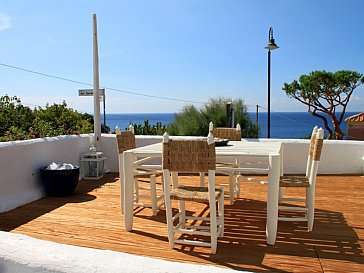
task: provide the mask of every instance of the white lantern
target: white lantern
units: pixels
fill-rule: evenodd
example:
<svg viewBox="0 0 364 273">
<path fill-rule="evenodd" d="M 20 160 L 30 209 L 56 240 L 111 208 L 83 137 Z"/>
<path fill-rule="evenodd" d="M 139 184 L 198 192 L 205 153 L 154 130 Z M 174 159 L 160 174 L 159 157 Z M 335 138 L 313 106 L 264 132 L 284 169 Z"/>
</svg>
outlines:
<svg viewBox="0 0 364 273">
<path fill-rule="evenodd" d="M 97 152 L 95 147 L 91 145 L 90 152 L 82 154 L 81 160 L 81 173 L 83 178 L 88 179 L 95 179 L 97 180 L 103 177 L 104 173 L 104 164 L 106 157 L 103 156 L 103 152 Z"/>
</svg>

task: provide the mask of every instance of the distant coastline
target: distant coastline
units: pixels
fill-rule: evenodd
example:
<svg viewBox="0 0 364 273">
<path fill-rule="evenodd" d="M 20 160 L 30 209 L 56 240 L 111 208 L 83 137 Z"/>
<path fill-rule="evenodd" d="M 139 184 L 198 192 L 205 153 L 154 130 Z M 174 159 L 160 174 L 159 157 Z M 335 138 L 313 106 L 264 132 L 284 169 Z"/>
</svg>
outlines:
<svg viewBox="0 0 364 273">
<path fill-rule="evenodd" d="M 291 138 L 304 138 L 310 135 L 312 129 L 315 125 L 323 127 L 323 122 L 319 119 L 314 117 L 307 112 L 271 112 L 271 138 L 282 138 L 286 139 Z M 106 114 L 106 123 L 110 128 L 112 132 L 117 125 L 123 130 L 131 124 L 144 124 L 145 119 L 149 121 L 149 124 L 154 125 L 158 122 L 161 122 L 164 126 L 174 121 L 175 113 L 122 113 L 120 114 Z M 259 132 L 259 138 L 266 138 L 267 134 L 267 112 L 260 112 L 258 116 Z M 251 120 L 255 123 L 256 121 L 256 112 L 249 112 Z M 345 112 L 345 118 L 358 113 L 359 112 Z M 346 123 L 344 120 L 341 125 L 342 130 L 346 133 Z M 101 115 L 101 121 L 103 121 L 103 115 Z"/>
</svg>

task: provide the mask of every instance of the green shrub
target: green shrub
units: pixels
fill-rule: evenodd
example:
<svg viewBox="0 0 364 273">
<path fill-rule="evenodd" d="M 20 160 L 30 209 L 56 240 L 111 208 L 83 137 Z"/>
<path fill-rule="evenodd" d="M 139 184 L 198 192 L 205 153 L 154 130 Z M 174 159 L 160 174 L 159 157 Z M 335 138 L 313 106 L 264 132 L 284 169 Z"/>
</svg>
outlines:
<svg viewBox="0 0 364 273">
<path fill-rule="evenodd" d="M 161 122 L 157 122 L 156 125 L 150 125 L 148 120 L 144 120 L 144 125 L 138 124 L 132 124 L 134 128 L 134 131 L 136 135 L 163 135 L 166 130 L 166 125 L 162 125 L 162 123 Z"/>
<path fill-rule="evenodd" d="M 208 103 L 207 102 L 201 110 L 192 105 L 186 106 L 181 113 L 176 114 L 174 122 L 167 126 L 167 130 L 170 135 L 182 135 L 201 136 L 205 136 L 208 134 L 209 124 L 212 121 L 215 127 L 226 127 L 226 104 L 232 101 L 234 113 L 234 127 L 238 122 L 241 126 L 242 130 L 242 137 L 251 138 L 257 137 L 258 133 L 258 129 L 255 124 L 251 121 L 247 112 L 247 108 L 242 99 L 231 100 L 230 98 L 219 98 L 217 99 L 211 99 Z"/>
<path fill-rule="evenodd" d="M 21 139 L 28 139 L 28 129 L 31 125 L 34 119 L 33 111 L 28 107 L 22 105 L 20 99 L 15 96 L 14 97 L 10 97 L 7 95 L 0 97 L 0 141 L 7 141 Z"/>
<path fill-rule="evenodd" d="M 33 110 L 30 108 L 22 105 L 20 99 L 15 96 L 11 97 L 7 95 L 0 97 L 0 141 L 6 141 L 21 140 L 40 137 L 88 133 L 93 132 L 93 116 L 88 114 L 82 114 L 70 108 L 68 108 L 66 102 L 59 104 L 48 105 L 44 108 L 39 107 Z"/>
<path fill-rule="evenodd" d="M 68 107 L 64 100 L 62 104 L 45 105 L 47 106 L 44 109 L 40 107 L 34 110 L 35 119 L 34 120 L 31 128 L 30 129 L 31 133 L 37 137 L 65 135 L 78 134 L 85 133 L 89 133 L 93 132 L 93 118 L 91 118 L 89 114 L 82 114 Z"/>
</svg>

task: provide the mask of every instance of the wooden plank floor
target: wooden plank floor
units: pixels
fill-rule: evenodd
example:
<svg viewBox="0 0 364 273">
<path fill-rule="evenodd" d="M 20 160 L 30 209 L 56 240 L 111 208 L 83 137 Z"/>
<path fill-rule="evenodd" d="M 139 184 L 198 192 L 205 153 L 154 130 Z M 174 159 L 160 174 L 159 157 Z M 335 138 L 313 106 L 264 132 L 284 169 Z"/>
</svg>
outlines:
<svg viewBox="0 0 364 273">
<path fill-rule="evenodd" d="M 82 180 L 72 196 L 62 198 L 46 197 L 8 212 L 0 214 L 0 230 L 28 235 L 37 238 L 66 244 L 119 251 L 174 261 L 214 265 L 228 268 L 260 272 L 364 272 L 364 257 L 363 253 L 364 243 L 364 178 L 357 176 L 318 176 L 316 195 L 316 214 L 314 230 L 308 234 L 305 223 L 279 222 L 277 242 L 274 246 L 267 245 L 265 239 L 266 199 L 267 186 L 248 182 L 242 184 L 242 197 L 232 206 L 225 202 L 225 237 L 219 240 L 217 255 L 211 255 L 209 248 L 180 246 L 176 249 L 170 249 L 168 244 L 164 211 L 159 211 L 158 216 L 152 217 L 150 209 L 135 210 L 134 227 L 133 232 L 126 232 L 123 227 L 123 217 L 120 212 L 118 174 L 112 172 L 99 181 L 89 180 Z M 204 205 L 193 205 L 198 214 L 206 213 Z M 218 181 L 226 180 L 227 177 L 219 176 Z M 191 177 L 182 177 L 182 181 Z M 194 178 L 197 184 L 198 178 Z"/>
</svg>

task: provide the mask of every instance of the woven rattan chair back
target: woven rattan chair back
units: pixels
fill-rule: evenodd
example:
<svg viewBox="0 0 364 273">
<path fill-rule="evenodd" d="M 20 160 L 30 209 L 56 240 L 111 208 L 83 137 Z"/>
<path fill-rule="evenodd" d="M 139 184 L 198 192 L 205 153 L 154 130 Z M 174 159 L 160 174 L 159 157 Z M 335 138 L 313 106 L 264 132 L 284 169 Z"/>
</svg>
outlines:
<svg viewBox="0 0 364 273">
<path fill-rule="evenodd" d="M 206 140 L 170 140 L 167 142 L 163 143 L 163 169 L 167 169 L 173 172 L 208 172 L 208 170 L 216 170 L 216 163 L 215 144 L 208 144 Z"/>
<path fill-rule="evenodd" d="M 316 139 L 317 131 L 317 125 L 313 130 L 312 134 L 311 135 L 309 150 L 309 155 L 312 159 L 313 156 L 313 153 Z"/>
<path fill-rule="evenodd" d="M 215 137 L 224 139 L 228 139 L 231 141 L 241 141 L 242 135 L 241 130 L 239 130 L 235 128 L 231 128 L 217 127 L 218 128 L 213 128 L 212 133 L 214 136 Z"/>
<path fill-rule="evenodd" d="M 314 147 L 313 151 L 313 155 L 312 157 L 314 161 L 320 161 L 321 157 L 321 154 L 323 146 L 323 139 L 316 138 Z"/>
<path fill-rule="evenodd" d="M 313 154 L 316 140 L 317 136 L 318 127 L 316 125 L 313 129 L 311 136 L 309 148 L 307 163 L 306 168 L 306 177 L 308 177 L 310 175 L 313 161 Z"/>
<path fill-rule="evenodd" d="M 121 154 L 125 151 L 130 149 L 134 149 L 136 146 L 135 140 L 135 136 L 133 132 L 129 131 L 124 131 L 126 132 L 120 132 L 120 134 L 117 134 L 116 137 L 118 150 L 119 154 Z"/>
</svg>

